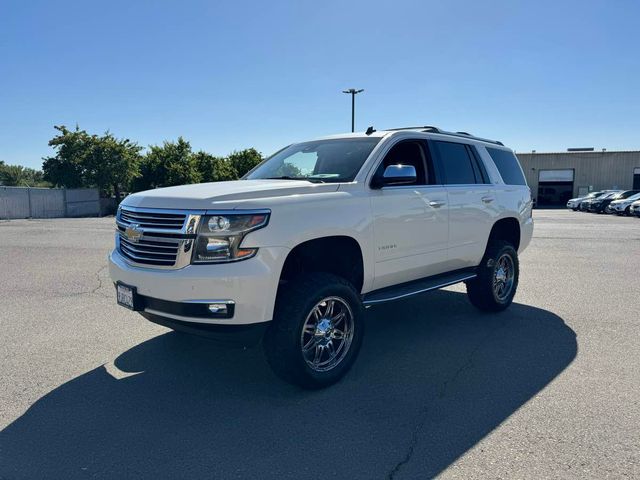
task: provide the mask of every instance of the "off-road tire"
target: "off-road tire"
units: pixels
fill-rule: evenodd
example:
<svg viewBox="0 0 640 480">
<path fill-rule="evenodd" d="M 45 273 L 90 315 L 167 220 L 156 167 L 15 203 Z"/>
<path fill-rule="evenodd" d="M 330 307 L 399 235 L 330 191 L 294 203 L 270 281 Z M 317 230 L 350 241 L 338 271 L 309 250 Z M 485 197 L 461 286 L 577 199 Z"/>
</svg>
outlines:
<svg viewBox="0 0 640 480">
<path fill-rule="evenodd" d="M 466 282 L 468 298 L 473 305 L 482 311 L 493 312 L 501 311 L 507 308 L 512 302 L 517 290 L 519 274 L 519 266 L 517 252 L 513 246 L 509 243 L 501 240 L 490 240 L 487 250 L 477 271 L 477 277 Z M 505 254 L 510 258 L 513 268 L 513 280 L 509 292 L 502 298 L 496 294 L 496 290 L 494 284 L 498 267 L 498 262 Z"/>
<path fill-rule="evenodd" d="M 317 389 L 326 387 L 340 380 L 350 368 L 358 354 L 364 333 L 364 310 L 360 296 L 352 284 L 339 276 L 320 272 L 301 275 L 280 286 L 276 301 L 274 317 L 264 337 L 264 349 L 268 363 L 276 374 L 285 381 L 306 389 Z M 342 299 L 348 306 L 353 318 L 353 326 L 350 344 L 345 355 L 338 364 L 326 371 L 317 371 L 310 367 L 302 352 L 302 330 L 308 317 L 319 302 L 329 297 Z"/>
</svg>

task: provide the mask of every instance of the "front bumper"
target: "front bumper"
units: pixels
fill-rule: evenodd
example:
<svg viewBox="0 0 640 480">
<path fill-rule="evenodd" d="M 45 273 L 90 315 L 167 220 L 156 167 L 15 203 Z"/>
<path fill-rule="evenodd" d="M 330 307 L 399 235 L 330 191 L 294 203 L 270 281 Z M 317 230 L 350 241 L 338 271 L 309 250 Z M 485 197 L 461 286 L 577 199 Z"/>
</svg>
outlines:
<svg viewBox="0 0 640 480">
<path fill-rule="evenodd" d="M 233 324 L 229 325 L 196 323 L 176 320 L 165 317 L 142 312 L 142 316 L 154 323 L 182 332 L 206 337 L 223 343 L 228 345 L 245 346 L 253 346 L 260 342 L 270 322 L 266 322 L 250 324 Z"/>
<path fill-rule="evenodd" d="M 618 204 L 609 207 L 612 212 L 619 213 L 623 213 L 628 205 L 622 205 Z"/>
<path fill-rule="evenodd" d="M 163 318 L 185 323 L 217 325 L 245 325 L 270 321 L 272 318 L 281 270 L 289 250 L 283 247 L 260 248 L 256 256 L 248 260 L 223 264 L 201 265 L 191 265 L 177 270 L 147 268 L 129 265 L 115 249 L 109 256 L 109 272 L 113 283 L 120 282 L 136 288 L 138 294 L 156 301 L 145 302 L 141 313 L 146 317 Z M 233 317 L 229 318 L 215 318 L 197 313 L 190 314 L 191 305 L 201 303 L 215 303 L 221 301 L 234 301 Z"/>
</svg>

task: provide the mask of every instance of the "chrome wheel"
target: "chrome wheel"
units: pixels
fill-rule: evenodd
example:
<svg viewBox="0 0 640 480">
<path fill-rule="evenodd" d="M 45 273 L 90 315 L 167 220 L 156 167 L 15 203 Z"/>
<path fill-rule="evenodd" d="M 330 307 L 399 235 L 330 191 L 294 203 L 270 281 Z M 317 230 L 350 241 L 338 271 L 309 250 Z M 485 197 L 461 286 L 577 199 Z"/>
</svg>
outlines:
<svg viewBox="0 0 640 480">
<path fill-rule="evenodd" d="M 495 298 L 499 301 L 503 301 L 508 298 L 513 288 L 515 273 L 514 262 L 510 255 L 504 253 L 497 261 L 494 271 L 493 280 L 493 291 Z"/>
<path fill-rule="evenodd" d="M 301 345 L 303 357 L 308 366 L 315 371 L 322 372 L 330 370 L 339 364 L 346 356 L 352 343 L 354 326 L 354 320 L 352 311 L 346 301 L 339 297 L 326 297 L 316 304 L 306 318 L 301 334 Z"/>
</svg>

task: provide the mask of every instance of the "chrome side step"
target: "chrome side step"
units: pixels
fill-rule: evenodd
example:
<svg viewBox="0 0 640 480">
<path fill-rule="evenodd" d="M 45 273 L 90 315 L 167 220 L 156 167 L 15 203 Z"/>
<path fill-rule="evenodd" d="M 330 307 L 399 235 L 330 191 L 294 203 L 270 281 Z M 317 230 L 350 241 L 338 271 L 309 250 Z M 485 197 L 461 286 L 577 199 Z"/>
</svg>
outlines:
<svg viewBox="0 0 640 480">
<path fill-rule="evenodd" d="M 381 303 L 397 300 L 421 293 L 441 288 L 468 280 L 475 278 L 477 275 L 474 269 L 465 269 L 416 280 L 393 286 L 384 288 L 367 293 L 363 295 L 363 303 L 365 307 Z"/>
</svg>

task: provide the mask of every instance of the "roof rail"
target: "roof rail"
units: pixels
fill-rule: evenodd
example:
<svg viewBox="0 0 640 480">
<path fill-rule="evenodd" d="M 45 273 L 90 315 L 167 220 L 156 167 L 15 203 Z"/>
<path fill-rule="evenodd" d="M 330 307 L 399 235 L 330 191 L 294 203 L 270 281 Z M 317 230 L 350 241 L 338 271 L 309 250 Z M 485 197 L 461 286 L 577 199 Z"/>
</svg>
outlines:
<svg viewBox="0 0 640 480">
<path fill-rule="evenodd" d="M 480 137 L 477 137 L 466 132 L 451 132 L 442 130 L 437 127 L 433 126 L 419 126 L 415 127 L 405 127 L 385 129 L 385 131 L 417 130 L 428 133 L 434 133 L 459 137 L 471 138 L 472 139 L 484 142 L 496 144 L 501 146 L 505 145 L 501 142 L 496 140 L 492 140 Z"/>
<path fill-rule="evenodd" d="M 442 131 L 437 127 L 433 126 L 415 126 L 413 127 L 401 127 L 385 129 L 385 131 L 391 131 L 412 130 L 418 130 L 427 131 L 435 133 L 438 133 Z"/>
</svg>

